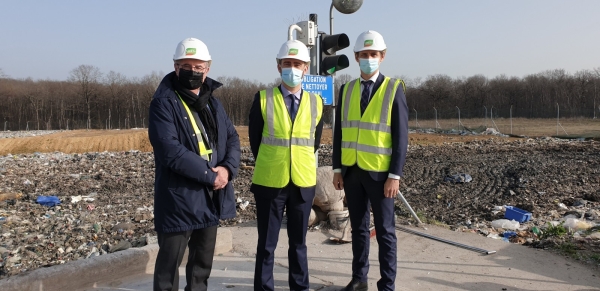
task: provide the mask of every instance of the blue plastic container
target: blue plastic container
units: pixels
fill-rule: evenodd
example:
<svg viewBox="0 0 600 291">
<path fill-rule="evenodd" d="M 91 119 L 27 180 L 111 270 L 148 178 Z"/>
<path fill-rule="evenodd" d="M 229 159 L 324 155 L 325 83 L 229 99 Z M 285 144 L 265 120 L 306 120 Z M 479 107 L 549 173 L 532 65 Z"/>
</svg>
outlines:
<svg viewBox="0 0 600 291">
<path fill-rule="evenodd" d="M 531 213 L 513 206 L 506 206 L 505 218 L 510 220 L 514 220 L 519 222 L 522 223 L 530 220 L 531 218 Z"/>
</svg>

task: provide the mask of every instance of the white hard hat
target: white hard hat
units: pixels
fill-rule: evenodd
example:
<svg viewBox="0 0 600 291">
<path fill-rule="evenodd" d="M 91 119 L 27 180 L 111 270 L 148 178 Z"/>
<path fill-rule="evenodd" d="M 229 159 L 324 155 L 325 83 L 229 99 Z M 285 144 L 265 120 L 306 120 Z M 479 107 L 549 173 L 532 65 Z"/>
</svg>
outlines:
<svg viewBox="0 0 600 291">
<path fill-rule="evenodd" d="M 207 46 L 200 40 L 195 38 L 186 38 L 179 43 L 174 54 L 173 59 L 174 61 L 187 58 L 191 59 L 195 59 L 205 61 L 211 61 L 211 57 L 208 50 Z"/>
<path fill-rule="evenodd" d="M 297 59 L 304 62 L 309 62 L 310 58 L 307 47 L 301 42 L 297 40 L 289 40 L 282 45 L 276 58 L 279 60 L 286 58 L 290 58 Z"/>
<path fill-rule="evenodd" d="M 369 50 L 382 51 L 387 48 L 382 35 L 377 32 L 372 30 L 368 30 L 360 34 L 358 37 L 354 47 L 354 52 L 359 52 L 365 50 Z"/>
</svg>

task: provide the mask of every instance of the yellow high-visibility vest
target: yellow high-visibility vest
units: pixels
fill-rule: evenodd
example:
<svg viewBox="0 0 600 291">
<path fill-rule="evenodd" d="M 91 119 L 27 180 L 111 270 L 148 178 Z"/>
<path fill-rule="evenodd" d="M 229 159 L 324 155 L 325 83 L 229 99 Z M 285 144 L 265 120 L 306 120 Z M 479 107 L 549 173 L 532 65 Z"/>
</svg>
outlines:
<svg viewBox="0 0 600 291">
<path fill-rule="evenodd" d="M 341 125 L 342 132 L 341 151 L 341 160 L 343 166 L 352 166 L 356 164 L 363 170 L 377 172 L 385 172 L 389 170 L 391 160 L 392 148 L 391 122 L 392 104 L 400 83 L 405 91 L 405 86 L 403 80 L 385 77 L 382 84 L 374 94 L 362 116 L 360 111 L 361 87 L 360 78 L 346 84 L 343 91 L 341 104 L 342 108 Z"/>
<path fill-rule="evenodd" d="M 207 148 L 206 144 L 208 144 L 208 138 L 204 130 L 199 128 L 192 113 L 187 105 L 183 100 L 180 95 L 176 92 L 187 113 L 192 126 L 194 130 L 196 136 L 198 140 L 199 154 L 204 160 L 210 161 L 212 150 Z"/>
<path fill-rule="evenodd" d="M 255 166 L 252 182 L 258 185 L 276 188 L 284 188 L 291 181 L 298 187 L 310 187 L 316 185 L 316 160 L 314 152 L 315 136 L 316 127 L 321 118 L 323 105 L 322 98 L 318 95 L 303 91 L 302 98 L 294 121 L 292 121 L 279 88 L 273 88 L 260 91 L 260 98 L 261 110 L 264 123 L 261 142 Z"/>
</svg>

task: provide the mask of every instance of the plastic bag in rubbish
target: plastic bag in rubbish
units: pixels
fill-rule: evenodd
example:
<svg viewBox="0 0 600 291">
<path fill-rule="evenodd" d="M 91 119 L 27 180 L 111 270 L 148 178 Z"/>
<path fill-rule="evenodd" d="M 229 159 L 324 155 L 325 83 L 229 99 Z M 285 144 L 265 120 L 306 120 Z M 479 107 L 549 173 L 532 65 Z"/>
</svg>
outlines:
<svg viewBox="0 0 600 291">
<path fill-rule="evenodd" d="M 502 219 L 498 219 L 500 220 L 496 220 L 492 221 L 491 226 L 495 228 L 500 228 L 514 230 L 518 229 L 520 226 L 519 222 L 518 222 L 514 220 Z"/>
<path fill-rule="evenodd" d="M 462 183 L 466 183 L 472 181 L 472 177 L 468 174 L 464 173 L 459 173 L 461 174 L 458 174 L 450 176 L 446 176 L 444 179 L 445 182 Z"/>
<path fill-rule="evenodd" d="M 592 227 L 593 225 L 585 221 L 577 219 L 578 218 L 567 218 L 564 223 L 563 226 L 571 230 L 586 230 Z"/>
<path fill-rule="evenodd" d="M 58 197 L 54 196 L 39 196 L 36 201 L 38 203 L 45 206 L 51 207 L 56 205 L 61 204 L 61 203 Z"/>
</svg>

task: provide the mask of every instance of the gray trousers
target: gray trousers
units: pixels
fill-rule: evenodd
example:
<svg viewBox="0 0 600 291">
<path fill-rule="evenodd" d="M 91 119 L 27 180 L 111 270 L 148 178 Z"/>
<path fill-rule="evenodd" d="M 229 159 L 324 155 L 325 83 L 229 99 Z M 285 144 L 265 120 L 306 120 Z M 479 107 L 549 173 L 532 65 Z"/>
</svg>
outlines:
<svg viewBox="0 0 600 291">
<path fill-rule="evenodd" d="M 153 287 L 154 291 L 170 291 L 179 289 L 179 267 L 181 263 L 187 246 L 189 250 L 188 260 L 186 266 L 186 286 L 183 290 L 190 291 L 194 291 L 207 290 L 207 281 L 210 276 L 213 261 L 217 231 L 217 226 L 183 232 L 167 233 L 158 232 L 158 237 L 159 251 L 156 260 Z"/>
</svg>

